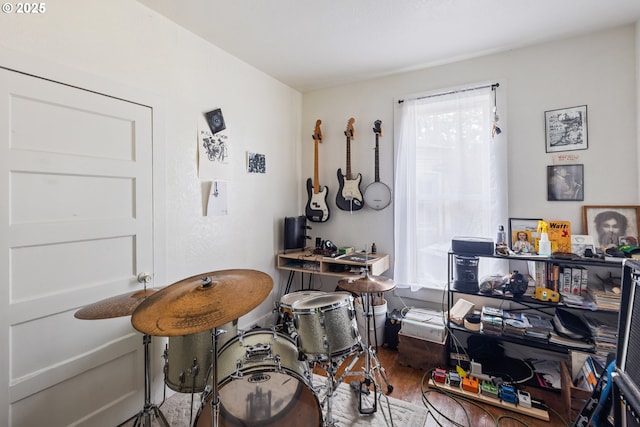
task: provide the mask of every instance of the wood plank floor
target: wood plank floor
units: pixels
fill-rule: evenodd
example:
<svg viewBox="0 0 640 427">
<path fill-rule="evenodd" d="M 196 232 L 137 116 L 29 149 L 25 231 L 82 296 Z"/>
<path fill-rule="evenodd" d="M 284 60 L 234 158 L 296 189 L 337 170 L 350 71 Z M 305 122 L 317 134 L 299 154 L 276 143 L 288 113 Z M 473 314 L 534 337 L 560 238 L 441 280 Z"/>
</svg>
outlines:
<svg viewBox="0 0 640 427">
<path fill-rule="evenodd" d="M 545 401 L 550 408 L 549 413 L 550 418 L 548 422 L 487 404 L 476 405 L 456 399 L 434 392 L 428 392 L 426 396 L 433 407 L 440 411 L 441 415 L 430 409 L 430 414 L 427 425 L 483 427 L 487 426 L 514 427 L 528 426 L 533 427 L 564 426 L 568 422 L 573 425 L 572 421 L 562 420 L 558 414 L 564 414 L 565 410 L 559 394 L 535 388 L 528 388 L 532 398 Z M 425 371 L 398 364 L 398 351 L 379 347 L 377 353 L 378 359 L 393 389 L 389 396 L 419 405 L 425 405 L 422 390 L 423 377 L 426 387 Z M 335 375 L 337 379 L 354 356 L 349 356 L 346 360 L 339 365 Z M 350 372 L 362 372 L 365 357 L 361 356 Z M 349 382 L 359 379 L 348 375 L 344 381 Z M 324 374 L 324 370 L 316 367 L 313 373 Z M 499 417 L 499 424 L 495 423 Z M 507 418 L 512 416 L 515 420 Z M 385 392 L 386 387 L 382 385 Z"/>
</svg>

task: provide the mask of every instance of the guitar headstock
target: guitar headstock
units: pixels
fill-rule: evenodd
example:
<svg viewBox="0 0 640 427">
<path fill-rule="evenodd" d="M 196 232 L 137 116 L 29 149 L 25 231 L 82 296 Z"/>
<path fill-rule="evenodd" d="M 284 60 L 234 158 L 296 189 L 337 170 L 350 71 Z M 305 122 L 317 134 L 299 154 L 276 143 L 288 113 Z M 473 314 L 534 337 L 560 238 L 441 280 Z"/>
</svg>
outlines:
<svg viewBox="0 0 640 427">
<path fill-rule="evenodd" d="M 373 131 L 376 135 L 381 136 L 383 135 L 382 123 L 381 120 L 377 120 L 374 122 L 374 126 Z"/>
<path fill-rule="evenodd" d="M 352 117 L 351 117 L 348 122 L 347 125 L 345 132 L 345 134 L 348 138 L 353 139 L 354 139 L 354 129 L 353 124 L 355 121 L 356 120 Z"/>
<path fill-rule="evenodd" d="M 320 126 L 322 122 L 319 118 L 316 122 L 313 136 L 313 140 L 317 142 L 322 142 L 322 132 Z"/>
</svg>

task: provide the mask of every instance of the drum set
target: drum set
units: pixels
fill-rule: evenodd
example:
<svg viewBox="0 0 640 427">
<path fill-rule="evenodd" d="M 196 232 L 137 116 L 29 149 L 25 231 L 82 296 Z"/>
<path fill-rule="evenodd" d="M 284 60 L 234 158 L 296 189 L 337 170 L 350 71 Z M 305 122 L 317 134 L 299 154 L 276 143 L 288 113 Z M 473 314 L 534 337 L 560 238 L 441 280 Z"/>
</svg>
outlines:
<svg viewBox="0 0 640 427">
<path fill-rule="evenodd" d="M 138 278 L 146 285 L 144 290 L 112 297 L 87 306 L 77 311 L 74 317 L 87 320 L 130 316 L 133 327 L 143 334 L 144 356 L 144 407 L 121 426 L 133 421 L 133 426 L 150 427 L 153 419 L 165 427 L 170 426 L 159 405 L 152 403 L 149 355 L 151 336 L 169 337 L 164 353 L 164 384 L 175 392 L 192 394 L 190 425 L 194 427 L 219 426 L 272 426 L 289 425 L 317 427 L 337 425 L 332 415 L 332 400 L 337 386 L 347 377 L 358 376 L 364 380 L 352 384 L 360 397 L 359 411 L 364 414 L 374 414 L 381 380 L 386 383 L 388 392 L 393 390 L 370 342 L 364 343 L 358 330 L 353 294 L 361 294 L 363 298 L 363 314 L 369 332 L 373 294 L 385 292 L 395 287 L 391 279 L 367 275 L 339 280 L 340 292 L 300 291 L 284 295 L 274 306 L 278 316 L 273 327 L 266 329 L 238 330 L 238 318 L 252 310 L 267 298 L 274 286 L 270 275 L 254 270 L 224 270 L 192 276 L 157 291 L 145 288 L 150 277 Z M 316 367 L 325 372 L 326 384 L 314 385 L 313 372 Z M 193 413 L 193 396 L 201 392 L 200 405 L 194 420 Z M 372 407 L 363 407 L 363 395 L 374 395 Z M 359 373 L 353 366 L 364 356 L 364 369 Z"/>
</svg>

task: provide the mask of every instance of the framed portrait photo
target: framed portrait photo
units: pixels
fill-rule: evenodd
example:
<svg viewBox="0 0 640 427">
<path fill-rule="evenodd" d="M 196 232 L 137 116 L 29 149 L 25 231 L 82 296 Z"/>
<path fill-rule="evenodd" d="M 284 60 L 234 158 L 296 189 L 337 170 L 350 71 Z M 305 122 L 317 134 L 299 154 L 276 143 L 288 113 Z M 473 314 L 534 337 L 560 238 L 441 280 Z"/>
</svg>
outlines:
<svg viewBox="0 0 640 427">
<path fill-rule="evenodd" d="M 547 166 L 547 183 L 548 201 L 584 201 L 584 165 L 580 164 L 578 165 L 557 165 Z"/>
<path fill-rule="evenodd" d="M 583 225 L 585 235 L 593 236 L 596 248 L 604 248 L 626 244 L 638 243 L 638 232 L 640 225 L 638 222 L 640 218 L 640 206 L 630 205 L 625 206 L 583 206 Z"/>
<path fill-rule="evenodd" d="M 537 232 L 538 228 L 538 224 L 541 218 L 509 218 L 509 248 L 516 253 L 530 252 L 535 252 L 535 243 L 539 236 Z M 528 246 L 525 242 L 529 242 Z"/>
<path fill-rule="evenodd" d="M 587 108 L 587 105 L 579 106 L 555 110 L 545 111 L 546 149 L 546 153 L 577 150 L 583 150 L 588 148 Z"/>
</svg>

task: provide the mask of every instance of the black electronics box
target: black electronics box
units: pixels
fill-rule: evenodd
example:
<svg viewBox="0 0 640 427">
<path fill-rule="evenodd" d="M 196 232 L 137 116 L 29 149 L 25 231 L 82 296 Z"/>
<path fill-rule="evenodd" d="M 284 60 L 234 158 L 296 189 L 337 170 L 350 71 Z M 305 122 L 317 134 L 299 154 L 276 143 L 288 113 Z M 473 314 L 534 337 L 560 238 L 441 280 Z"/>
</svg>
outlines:
<svg viewBox="0 0 640 427">
<path fill-rule="evenodd" d="M 474 237 L 452 237 L 452 244 L 451 248 L 453 253 L 462 255 L 489 256 L 494 255 L 494 243 L 490 238 Z"/>
</svg>

